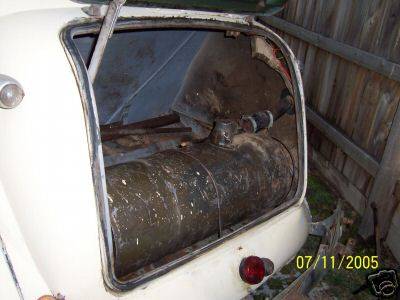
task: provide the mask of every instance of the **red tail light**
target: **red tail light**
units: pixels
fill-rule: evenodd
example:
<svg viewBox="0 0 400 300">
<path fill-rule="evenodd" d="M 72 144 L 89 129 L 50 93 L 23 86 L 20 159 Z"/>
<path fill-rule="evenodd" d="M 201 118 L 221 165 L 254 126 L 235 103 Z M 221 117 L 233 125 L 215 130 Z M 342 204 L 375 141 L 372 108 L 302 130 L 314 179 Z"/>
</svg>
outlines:
<svg viewBox="0 0 400 300">
<path fill-rule="evenodd" d="M 266 270 L 264 262 L 262 259 L 256 256 L 250 256 L 244 259 L 243 259 L 240 265 L 239 270 L 240 275 L 243 281 L 249 284 L 257 284 L 261 282 L 265 276 L 266 274 Z"/>
</svg>

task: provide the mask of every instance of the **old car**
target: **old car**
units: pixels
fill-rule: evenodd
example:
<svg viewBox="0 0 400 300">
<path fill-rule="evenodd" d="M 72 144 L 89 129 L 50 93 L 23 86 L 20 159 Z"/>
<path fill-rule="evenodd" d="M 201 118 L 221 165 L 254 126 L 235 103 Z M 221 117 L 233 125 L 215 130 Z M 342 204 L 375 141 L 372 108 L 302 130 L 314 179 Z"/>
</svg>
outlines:
<svg viewBox="0 0 400 300">
<path fill-rule="evenodd" d="M 300 71 L 292 51 L 281 37 L 260 22 L 256 16 L 267 16 L 282 9 L 282 1 L 157 1 L 53 0 L 0 2 L 0 120 L 0 230 L 2 254 L 0 258 L 0 299 L 238 299 L 247 295 L 293 258 L 304 243 L 309 233 L 311 219 L 305 198 L 307 161 L 304 99 Z"/>
</svg>

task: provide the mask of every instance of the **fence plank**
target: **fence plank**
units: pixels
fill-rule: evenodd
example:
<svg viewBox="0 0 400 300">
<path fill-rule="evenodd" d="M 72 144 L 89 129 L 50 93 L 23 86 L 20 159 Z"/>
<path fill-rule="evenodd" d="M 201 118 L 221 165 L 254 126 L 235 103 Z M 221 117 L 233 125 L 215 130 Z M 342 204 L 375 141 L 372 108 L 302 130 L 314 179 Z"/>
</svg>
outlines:
<svg viewBox="0 0 400 300">
<path fill-rule="evenodd" d="M 355 161 L 373 176 L 377 174 L 379 167 L 378 162 L 371 156 L 362 149 L 356 145 L 349 139 L 327 122 L 321 117 L 311 109 L 308 106 L 306 109 L 307 116 L 307 120 L 340 148 Z"/>
<path fill-rule="evenodd" d="M 371 208 L 372 203 L 376 203 L 378 214 L 378 221 L 380 229 L 380 235 L 383 239 L 386 236 L 389 229 L 390 223 L 396 204 L 394 200 L 393 193 L 396 182 L 400 179 L 400 174 L 400 105 L 398 105 L 389 134 L 379 170 L 375 178 L 371 193 L 368 199 L 367 207 L 360 226 L 359 232 L 362 237 L 367 238 L 372 235 L 374 231 L 373 216 Z"/>
<path fill-rule="evenodd" d="M 334 187 L 342 196 L 346 201 L 350 203 L 355 210 L 360 214 L 363 214 L 367 200 L 363 194 L 352 184 L 338 171 L 320 154 L 312 147 L 309 147 L 309 157 L 313 166 L 325 177 L 327 181 L 331 183 Z"/>
<path fill-rule="evenodd" d="M 323 63 L 324 63 L 322 78 L 322 82 L 317 88 L 317 97 L 319 100 L 318 106 L 318 110 L 321 114 L 325 116 L 327 112 L 330 105 L 331 96 L 338 64 L 340 59 L 336 56 L 332 55 L 331 53 L 327 53 L 327 56 Z M 333 1 L 331 16 L 328 20 L 331 19 L 331 23 L 325 24 L 325 30 L 324 34 L 336 40 L 342 38 L 348 20 L 347 15 L 349 11 L 348 7 L 351 2 L 346 0 Z"/>
<path fill-rule="evenodd" d="M 335 0 L 310 0 L 301 5 L 299 0 L 287 3 L 292 13 L 286 20 L 270 17 L 260 20 L 289 36 L 295 52 L 302 64 L 305 94 L 308 107 L 307 115 L 309 123 L 309 141 L 312 147 L 310 159 L 319 162 L 320 170 L 329 182 L 337 186 L 343 197 L 360 211 L 367 207 L 363 222 L 368 236 L 373 230 L 370 206 L 372 202 L 377 205 L 380 234 L 385 236 L 388 227 L 392 226 L 387 240 L 392 250 L 400 256 L 399 233 L 400 208 L 397 208 L 397 215 L 391 220 L 397 198 L 393 196 L 394 183 L 400 178 L 400 154 L 396 154 L 400 141 L 400 124 L 396 123 L 399 108 L 400 92 L 400 0 L 394 0 Z"/>
<path fill-rule="evenodd" d="M 301 27 L 290 23 L 279 18 L 270 16 L 272 17 L 266 17 L 260 18 L 264 23 L 283 31 L 293 36 L 308 42 L 315 46 L 366 68 L 376 72 L 396 81 L 400 82 L 400 65 L 389 61 L 384 58 L 359 49 L 337 41 L 333 39 L 325 37 L 319 34 L 312 32 Z"/>
<path fill-rule="evenodd" d="M 392 221 L 392 224 L 390 230 L 388 234 L 387 241 L 388 246 L 391 248 L 393 254 L 399 262 L 400 260 L 400 233 L 399 235 L 400 229 L 400 206 L 398 206 L 398 207 Z"/>
</svg>

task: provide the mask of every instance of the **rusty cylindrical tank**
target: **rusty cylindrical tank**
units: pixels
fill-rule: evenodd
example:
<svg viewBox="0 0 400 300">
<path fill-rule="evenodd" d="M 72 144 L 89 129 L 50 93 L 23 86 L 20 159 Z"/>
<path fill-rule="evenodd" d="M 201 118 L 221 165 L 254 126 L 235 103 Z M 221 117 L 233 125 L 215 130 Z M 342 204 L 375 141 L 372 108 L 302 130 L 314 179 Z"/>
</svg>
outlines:
<svg viewBox="0 0 400 300">
<path fill-rule="evenodd" d="M 293 164 L 290 154 L 280 142 L 264 135 L 246 134 L 235 135 L 230 148 L 222 147 L 206 142 L 182 149 L 162 151 L 146 158 L 115 166 L 106 169 L 107 190 L 111 211 L 111 221 L 115 251 L 115 270 L 117 278 L 124 276 L 207 237 L 217 233 L 226 226 L 234 224 L 246 218 L 263 214 L 266 209 L 274 207 L 282 202 L 290 189 L 293 176 Z"/>
</svg>

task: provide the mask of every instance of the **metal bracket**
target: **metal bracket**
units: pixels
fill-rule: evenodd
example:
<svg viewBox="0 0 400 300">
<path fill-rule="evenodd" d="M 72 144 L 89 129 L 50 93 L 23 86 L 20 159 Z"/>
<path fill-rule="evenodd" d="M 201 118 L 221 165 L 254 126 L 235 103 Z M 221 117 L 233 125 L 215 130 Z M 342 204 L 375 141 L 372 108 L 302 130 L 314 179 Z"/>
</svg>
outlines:
<svg viewBox="0 0 400 300">
<path fill-rule="evenodd" d="M 102 14 L 101 13 L 101 5 L 93 4 L 89 6 L 87 6 L 82 8 L 82 11 L 88 15 L 88 16 L 96 18 L 100 18 Z"/>
<path fill-rule="evenodd" d="M 94 83 L 100 64 L 102 60 L 107 43 L 109 39 L 112 36 L 117 19 L 120 11 L 126 0 L 114 0 L 109 4 L 108 9 L 103 22 L 99 35 L 89 66 L 88 71 L 89 77 L 92 83 Z"/>
</svg>

